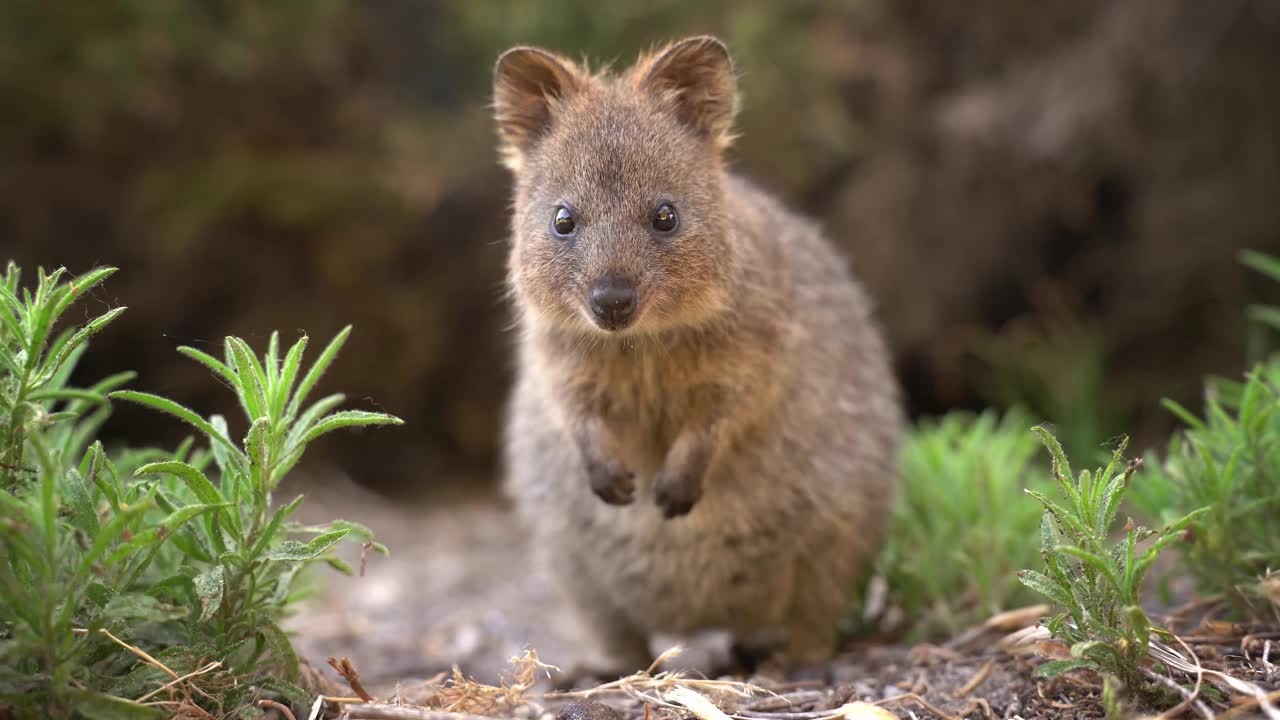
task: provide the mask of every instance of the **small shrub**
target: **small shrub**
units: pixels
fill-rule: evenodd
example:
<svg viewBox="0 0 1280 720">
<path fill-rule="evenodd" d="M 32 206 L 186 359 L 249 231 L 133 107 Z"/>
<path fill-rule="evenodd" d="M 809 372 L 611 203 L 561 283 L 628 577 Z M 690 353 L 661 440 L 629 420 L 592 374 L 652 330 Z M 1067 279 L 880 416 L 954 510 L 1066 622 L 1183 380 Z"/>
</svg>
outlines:
<svg viewBox="0 0 1280 720">
<path fill-rule="evenodd" d="M 1164 405 L 1187 425 L 1185 430 L 1173 436 L 1161 459 L 1153 453 L 1148 458 L 1154 471 L 1133 495 L 1135 507 L 1144 515 L 1163 522 L 1202 506 L 1211 508 L 1191 526 L 1191 541 L 1180 548 L 1180 571 L 1193 576 L 1202 595 L 1223 595 L 1241 616 L 1280 621 L 1280 604 L 1276 603 L 1268 572 L 1280 569 L 1280 355 L 1273 355 L 1247 374 L 1244 383 L 1213 377 L 1206 385 L 1203 418 L 1168 399 Z M 1244 264 L 1280 282 L 1280 261 L 1258 252 L 1243 253 Z M 1250 317 L 1260 329 L 1280 330 L 1280 308 L 1256 305 L 1250 307 Z"/>
<path fill-rule="evenodd" d="M 1142 463 L 1136 460 L 1125 463 L 1123 456 L 1128 441 L 1122 441 L 1106 467 L 1093 472 L 1086 470 L 1074 477 L 1062 447 L 1050 432 L 1040 427 L 1035 430 L 1052 456 L 1052 473 L 1061 491 L 1062 504 L 1035 490 L 1027 491 L 1043 505 L 1040 542 L 1045 571 L 1022 570 L 1018 579 L 1066 610 L 1045 622 L 1052 635 L 1069 643 L 1072 658 L 1045 663 L 1037 669 L 1037 675 L 1051 676 L 1075 669 L 1090 669 L 1115 679 L 1132 695 L 1141 687 L 1140 667 L 1148 652 L 1148 644 L 1153 628 L 1139 601 L 1144 577 L 1162 549 L 1181 537 L 1180 531 L 1206 510 L 1200 509 L 1185 515 L 1158 532 L 1127 524 L 1122 539 L 1110 541 L 1109 533 L 1133 476 Z M 1139 550 L 1139 543 L 1155 538 L 1149 545 Z"/>
<path fill-rule="evenodd" d="M 909 433 L 900 456 L 904 493 L 896 509 L 886 546 L 878 562 L 878 574 L 887 580 L 890 606 L 900 609 L 914 639 L 949 636 L 1000 611 L 1034 602 L 1036 596 L 1016 580 L 1015 571 L 1035 561 L 1040 512 L 1031 504 L 1016 502 L 1024 488 L 1047 489 L 1050 481 L 1047 471 L 1031 462 L 1037 449 L 1035 438 L 1025 430 L 1033 423 L 1025 413 L 1015 408 L 1001 417 L 991 410 L 978 415 L 956 412 L 937 420 L 924 420 Z"/>
<path fill-rule="evenodd" d="M 261 714 L 251 702 L 266 693 L 304 704 L 308 697 L 292 684 L 300 669 L 288 638 L 278 625 L 293 598 L 297 573 L 319 560 L 351 572 L 331 550 L 344 538 L 372 543 L 368 529 L 342 520 L 313 529 L 288 522 L 302 497 L 273 509 L 272 492 L 312 440 L 338 428 L 400 423 L 389 415 L 356 411 L 332 412 L 344 399 L 333 394 L 307 406 L 306 399 L 347 338 L 349 327 L 332 340 L 309 369 L 303 371 L 304 336 L 281 357 L 275 333 L 261 360 L 239 338 L 226 338 L 224 361 L 187 347 L 180 351 L 210 368 L 238 397 L 249 425 L 243 442 L 234 442 L 224 419 L 203 416 L 159 396 L 119 389 L 133 374 L 118 374 L 87 389 L 70 388 L 67 380 L 89 337 L 125 310 L 119 307 L 79 327 L 53 334 L 69 306 L 114 271 L 102 268 L 64 283 L 62 270 L 40 275 L 35 292 L 19 288 L 19 271 L 11 263 L 0 287 L 0 611 L 0 715 L 6 703 L 21 716 L 162 717 L 199 707 L 215 716 Z M 190 438 L 172 453 L 156 449 L 109 454 L 95 437 L 109 413 L 111 398 L 136 402 L 170 413 L 194 427 L 209 447 L 198 449 Z M 170 678 L 152 662 L 140 662 L 142 651 L 188 679 L 156 693 Z"/>
<path fill-rule="evenodd" d="M 1134 497 L 1135 507 L 1148 516 L 1164 521 L 1198 507 L 1210 508 L 1191 526 L 1190 541 L 1179 549 L 1183 567 L 1196 579 L 1199 592 L 1207 596 L 1222 595 L 1239 611 L 1254 619 L 1280 619 L 1280 608 L 1273 604 L 1262 584 L 1268 570 L 1280 567 L 1280 357 L 1251 371 L 1244 383 L 1221 381 L 1209 386 L 1203 419 L 1170 401 L 1165 403 L 1189 426 L 1171 439 L 1163 459 L 1150 455 L 1154 475 Z"/>
</svg>

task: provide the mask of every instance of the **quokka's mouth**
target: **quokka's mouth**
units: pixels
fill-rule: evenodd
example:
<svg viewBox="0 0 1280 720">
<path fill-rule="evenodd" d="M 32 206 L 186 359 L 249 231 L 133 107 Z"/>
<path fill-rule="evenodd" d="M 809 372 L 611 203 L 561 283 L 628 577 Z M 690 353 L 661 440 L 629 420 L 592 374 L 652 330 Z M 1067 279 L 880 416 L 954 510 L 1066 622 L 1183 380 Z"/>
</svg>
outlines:
<svg viewBox="0 0 1280 720">
<path fill-rule="evenodd" d="M 597 328 L 610 333 L 617 333 L 622 332 L 636 325 L 637 315 L 633 314 L 627 318 L 621 319 L 602 317 L 592 313 L 590 319 L 591 323 Z"/>
</svg>

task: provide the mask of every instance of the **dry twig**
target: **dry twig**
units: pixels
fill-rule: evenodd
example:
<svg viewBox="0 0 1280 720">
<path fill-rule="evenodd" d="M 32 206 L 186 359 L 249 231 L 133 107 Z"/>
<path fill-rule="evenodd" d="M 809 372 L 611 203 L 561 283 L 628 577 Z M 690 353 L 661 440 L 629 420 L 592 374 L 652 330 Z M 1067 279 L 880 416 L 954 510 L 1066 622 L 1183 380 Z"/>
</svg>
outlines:
<svg viewBox="0 0 1280 720">
<path fill-rule="evenodd" d="M 1196 682 L 1193 690 L 1189 693 L 1180 686 L 1170 680 L 1166 683 L 1183 695 L 1184 700 L 1174 707 L 1159 716 L 1160 720 L 1175 717 L 1188 707 L 1194 705 L 1199 712 L 1206 718 L 1212 718 L 1212 714 L 1204 703 L 1198 700 L 1203 681 L 1204 671 L 1198 657 L 1191 648 L 1179 637 L 1175 634 L 1169 633 L 1170 637 L 1177 641 L 1186 651 L 1195 667 Z M 1165 678 L 1157 678 L 1163 682 Z"/>
<path fill-rule="evenodd" d="M 359 698 L 365 702 L 374 702 L 375 698 L 365 690 L 360 682 L 360 677 L 358 672 L 354 667 L 348 658 L 344 657 L 339 661 L 336 657 L 329 657 L 327 660 L 328 664 L 336 670 L 344 679 Z"/>
<path fill-rule="evenodd" d="M 287 720 L 296 720 L 295 716 L 292 712 L 289 707 L 276 701 L 267 699 L 262 699 L 257 702 L 258 708 L 272 708 L 282 713 Z"/>
<path fill-rule="evenodd" d="M 210 695 L 194 684 L 187 682 L 187 678 L 208 672 L 204 670 L 184 676 L 180 675 L 145 651 L 120 639 L 105 628 L 99 628 L 98 632 L 139 658 L 145 663 L 160 670 L 172 678 L 172 681 L 161 686 L 160 690 L 167 690 L 172 698 L 177 690 L 180 694 L 180 699 L 165 701 L 152 701 L 146 704 L 174 708 L 176 716 L 188 715 L 212 720 L 212 716 L 202 709 L 191 696 L 191 689 L 213 701 Z M 76 628 L 72 631 L 77 634 L 88 634 L 88 629 Z M 154 692 L 142 697 L 149 698 L 153 696 Z M 143 700 L 136 700 L 140 704 L 145 704 Z"/>
<path fill-rule="evenodd" d="M 372 704 L 358 703 L 343 705 L 343 714 L 352 720 L 493 720 L 487 716 L 450 712 L 417 707 L 383 704 Z"/>
<path fill-rule="evenodd" d="M 1216 716 L 1216 720 L 1229 720 L 1245 713 L 1252 711 L 1262 703 L 1269 703 L 1273 701 L 1280 701 L 1280 689 L 1260 697 L 1250 697 L 1246 698 L 1225 712 L 1221 713 Z"/>
<path fill-rule="evenodd" d="M 940 717 L 951 719 L 953 716 L 931 704 L 918 694 L 914 693 L 905 693 L 880 700 L 873 704 L 882 706 L 904 702 L 911 702 Z"/>
<path fill-rule="evenodd" d="M 1261 712 L 1270 720 L 1280 720 L 1280 712 L 1271 703 L 1272 697 L 1257 685 L 1226 673 L 1206 668 L 1190 661 L 1166 644 L 1153 640 L 1149 643 L 1152 657 L 1176 669 L 1189 674 L 1200 672 L 1213 684 L 1221 690 L 1228 693 L 1235 693 L 1253 698 Z"/>
<path fill-rule="evenodd" d="M 952 696 L 958 699 L 965 697 L 971 693 L 989 677 L 994 668 L 995 662 L 994 658 L 988 660 L 968 682 Z"/>
</svg>

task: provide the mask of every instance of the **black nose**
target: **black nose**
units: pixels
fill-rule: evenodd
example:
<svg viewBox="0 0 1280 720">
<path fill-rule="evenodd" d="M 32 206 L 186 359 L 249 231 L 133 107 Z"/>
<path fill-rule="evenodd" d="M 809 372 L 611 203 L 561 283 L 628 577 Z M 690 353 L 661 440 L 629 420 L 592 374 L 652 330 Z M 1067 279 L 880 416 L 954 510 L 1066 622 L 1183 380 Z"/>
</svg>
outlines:
<svg viewBox="0 0 1280 720">
<path fill-rule="evenodd" d="M 637 298 L 635 289 L 630 282 L 621 276 L 610 274 L 599 279 L 591 289 L 589 298 L 592 311 L 605 327 L 615 329 L 624 325 L 629 321 L 635 310 Z"/>
</svg>

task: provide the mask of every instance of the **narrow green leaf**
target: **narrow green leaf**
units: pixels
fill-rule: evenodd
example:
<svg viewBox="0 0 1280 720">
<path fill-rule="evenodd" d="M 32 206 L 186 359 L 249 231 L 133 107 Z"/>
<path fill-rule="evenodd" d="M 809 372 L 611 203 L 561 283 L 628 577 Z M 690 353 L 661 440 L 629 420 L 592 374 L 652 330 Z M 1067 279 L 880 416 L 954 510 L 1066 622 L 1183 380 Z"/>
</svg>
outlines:
<svg viewBox="0 0 1280 720">
<path fill-rule="evenodd" d="M 1126 614 L 1128 615 L 1129 623 L 1139 644 L 1144 648 L 1149 645 L 1151 627 L 1149 618 L 1140 606 L 1133 605 L 1126 608 Z"/>
<path fill-rule="evenodd" d="M 274 389 L 272 400 L 272 417 L 280 418 L 284 416 L 286 406 L 294 387 L 308 340 L 307 336 L 303 335 L 289 350 L 284 361 L 279 380 Z"/>
<path fill-rule="evenodd" d="M 76 332 L 66 344 L 62 346 L 49 364 L 49 372 L 56 372 L 66 360 L 71 352 L 90 337 L 98 332 L 128 308 L 120 307 L 109 311 L 89 322 Z"/>
<path fill-rule="evenodd" d="M 0 286 L 0 328 L 15 339 L 22 349 L 28 349 L 27 336 L 19 322 L 22 312 L 22 306 L 16 296 L 6 288 Z"/>
<path fill-rule="evenodd" d="M 293 525 L 288 527 L 290 532 L 323 534 L 337 530 L 347 530 L 351 534 L 349 539 L 361 542 L 373 540 L 375 536 L 373 531 L 366 525 L 356 522 L 341 519 L 337 519 L 323 525 Z"/>
<path fill-rule="evenodd" d="M 237 377 L 237 390 L 246 407 L 248 413 L 247 417 L 252 422 L 266 416 L 268 408 L 265 374 L 251 350 L 243 340 L 235 337 L 226 337 L 226 344 L 232 367 Z"/>
<path fill-rule="evenodd" d="M 1039 501 L 1052 515 L 1053 519 L 1065 528 L 1081 536 L 1089 536 L 1089 530 L 1071 511 L 1050 500 L 1040 492 L 1027 489 L 1026 493 Z"/>
<path fill-rule="evenodd" d="M 133 371 L 125 371 L 108 376 L 89 388 L 88 391 L 103 398 L 102 402 L 106 402 L 108 393 L 128 383 L 137 377 L 137 373 Z M 80 403 L 74 402 L 67 407 L 70 411 L 79 412 L 84 410 L 86 406 Z"/>
<path fill-rule="evenodd" d="M 304 411 L 297 419 L 292 421 L 290 429 L 286 437 L 285 446 L 289 452 L 298 451 L 302 449 L 301 439 L 305 434 L 323 415 L 339 405 L 345 400 L 345 394 L 335 393 L 322 398 Z"/>
<path fill-rule="evenodd" d="M 134 477 L 143 477 L 156 474 L 165 474 L 172 475 L 182 480 L 192 491 L 200 502 L 209 505 L 226 505 L 227 501 L 222 494 L 203 473 L 186 463 L 173 461 L 146 464 L 134 471 Z"/>
<path fill-rule="evenodd" d="M 180 619 L 187 616 L 188 612 L 186 608 L 166 604 L 149 595 L 141 593 L 121 593 L 112 598 L 101 611 L 100 618 L 132 621 L 163 622 Z"/>
<path fill-rule="evenodd" d="M 1051 455 L 1053 473 L 1065 494 L 1072 503 L 1076 515 L 1087 517 L 1082 499 L 1075 485 L 1075 478 L 1062 446 L 1054 435 L 1046 428 L 1042 426 L 1037 426 L 1032 429 L 1040 438 L 1042 443 Z"/>
<path fill-rule="evenodd" d="M 237 379 L 235 374 L 228 366 L 212 356 L 200 350 L 187 346 L 181 346 L 176 350 L 181 354 L 204 365 L 234 389 L 237 384 Z"/>
<path fill-rule="evenodd" d="M 80 561 L 75 573 L 68 583 L 68 587 L 77 588 L 87 579 L 94 565 L 114 542 L 119 538 L 128 525 L 152 506 L 153 502 L 149 498 L 130 506 L 121 505 L 117 507 Z M 64 605 L 60 620 L 69 618 L 74 606 L 69 603 Z"/>
<path fill-rule="evenodd" d="M 323 435 L 338 429 L 352 427 L 361 427 L 379 425 L 403 425 L 403 420 L 388 414 L 354 410 L 348 410 L 335 413 L 324 418 L 315 424 L 303 437 L 301 441 L 304 445 Z"/>
<path fill-rule="evenodd" d="M 1117 592 L 1123 592 L 1123 585 L 1120 580 L 1110 562 L 1098 555 L 1076 546 L 1068 545 L 1059 545 L 1055 550 L 1074 556 L 1093 569 L 1108 580 L 1112 589 Z"/>
<path fill-rule="evenodd" d="M 1203 431 L 1205 427 L 1204 423 L 1193 413 L 1180 404 L 1173 400 L 1165 399 L 1160 403 L 1164 408 L 1173 414 L 1184 423 L 1193 429 L 1199 431 Z"/>
<path fill-rule="evenodd" d="M 243 453 L 229 440 L 226 435 L 216 429 L 193 411 L 165 398 L 153 394 L 129 390 L 120 390 L 110 393 L 109 397 L 113 399 L 120 399 L 140 404 L 171 415 L 186 422 L 207 435 L 211 440 L 227 449 L 231 455 L 243 462 L 248 462 Z"/>
<path fill-rule="evenodd" d="M 223 566 L 219 565 L 196 576 L 193 581 L 193 585 L 202 607 L 201 613 L 199 618 L 202 622 L 210 618 L 220 608 L 224 594 L 225 572 Z"/>
<path fill-rule="evenodd" d="M 1246 249 L 1241 251 L 1239 258 L 1240 262 L 1250 268 L 1268 277 L 1274 281 L 1280 282 L 1280 260 L 1261 252 Z"/>
<path fill-rule="evenodd" d="M 56 476 L 53 468 L 47 468 L 41 475 L 41 510 L 42 524 L 45 535 L 44 541 L 49 553 L 53 553 L 57 545 L 57 534 L 58 530 L 57 519 L 58 501 L 56 489 Z M 32 436 L 31 440 L 36 440 L 39 436 Z"/>
<path fill-rule="evenodd" d="M 213 443 L 210 449 L 213 455 L 215 464 L 224 477 L 224 485 L 223 489 L 224 497 L 228 494 L 225 485 L 226 479 L 231 473 L 234 468 L 232 455 L 228 452 L 227 445 L 220 443 Z M 212 415 L 209 421 L 211 426 L 222 436 L 229 438 L 230 434 L 226 420 L 220 415 Z M 247 458 L 241 454 L 236 457 L 243 465 L 247 465 Z"/>
<path fill-rule="evenodd" d="M 1067 672 L 1082 669 L 1097 669 L 1096 664 L 1090 660 L 1078 659 L 1061 659 L 1046 662 L 1037 667 L 1033 673 L 1033 677 L 1052 678 Z"/>
<path fill-rule="evenodd" d="M 308 707 L 312 705 L 314 699 L 306 692 L 293 683 L 267 676 L 258 680 L 257 684 L 264 689 L 276 694 L 298 707 Z"/>
<path fill-rule="evenodd" d="M 112 267 L 100 267 L 85 273 L 75 278 L 67 285 L 65 294 L 55 305 L 53 309 L 53 322 L 57 322 L 65 310 L 81 296 L 98 285 L 116 272 L 118 268 Z"/>
<path fill-rule="evenodd" d="M 65 688 L 61 691 L 76 703 L 76 710 L 83 716 L 91 720 L 158 720 L 167 716 L 161 708 L 146 705 L 122 698 L 79 688 Z"/>
<path fill-rule="evenodd" d="M 300 494 L 293 500 L 277 509 L 266 527 L 251 550 L 251 555 L 255 557 L 260 554 L 267 544 L 274 540 L 281 525 L 299 506 L 304 496 Z"/>
<path fill-rule="evenodd" d="M 313 560 L 327 552 L 350 532 L 346 528 L 323 534 L 306 543 L 289 540 L 269 549 L 265 554 L 266 558 L 274 560 L 295 561 Z"/>
<path fill-rule="evenodd" d="M 65 268 L 59 268 L 49 275 L 41 275 L 36 294 L 32 297 L 25 287 L 24 296 L 28 310 L 25 314 L 28 357 L 26 365 L 28 371 L 34 370 L 37 366 L 43 349 L 54 322 L 53 313 L 55 305 L 48 300 L 58 279 L 65 272 Z"/>
<path fill-rule="evenodd" d="M 1262 305 L 1251 305 L 1247 307 L 1248 317 L 1252 320 L 1267 326 L 1274 330 L 1280 330 L 1280 308 Z"/>
<path fill-rule="evenodd" d="M 351 565 L 341 558 L 335 555 L 329 554 L 321 557 L 320 560 L 326 563 L 332 568 L 345 575 L 350 576 L 354 575 L 354 570 Z"/>
<path fill-rule="evenodd" d="M 1072 644 L 1071 653 L 1073 657 L 1090 659 L 1101 665 L 1114 667 L 1116 663 L 1122 662 L 1119 652 L 1116 647 L 1109 642 L 1098 640 L 1089 640 Z"/>
<path fill-rule="evenodd" d="M 174 533 L 179 527 L 202 514 L 226 506 L 225 502 L 220 504 L 195 504 L 182 507 L 171 513 L 157 525 L 152 526 L 137 534 L 130 540 L 119 546 L 109 557 L 109 562 L 116 563 L 147 547 L 161 543 Z"/>
<path fill-rule="evenodd" d="M 104 404 L 107 400 L 105 395 L 86 390 L 68 389 L 49 389 L 33 392 L 28 396 L 29 400 L 35 402 L 80 400 L 87 403 L 96 404 Z"/>
<path fill-rule="evenodd" d="M 292 683 L 297 681 L 299 673 L 299 661 L 290 641 L 284 631 L 273 622 L 268 621 L 259 626 L 258 632 L 264 640 L 277 667 L 278 672 L 282 673 L 286 681 Z"/>
<path fill-rule="evenodd" d="M 1017 575 L 1020 582 L 1035 591 L 1043 595 L 1059 605 L 1065 607 L 1071 607 L 1073 603 L 1070 594 L 1056 582 L 1041 573 L 1031 570 L 1022 570 Z"/>
<path fill-rule="evenodd" d="M 295 417 L 312 389 L 327 369 L 349 337 L 352 328 L 349 324 L 341 330 L 329 343 L 304 377 L 290 401 L 286 413 L 286 418 L 291 419 Z"/>
<path fill-rule="evenodd" d="M 22 377 L 24 373 L 21 362 L 0 342 L 0 369 L 5 370 L 15 377 Z M 3 311 L 0 309 L 0 317 L 3 317 Z"/>
<path fill-rule="evenodd" d="M 109 462 L 101 443 L 96 440 L 86 453 L 89 462 L 86 471 L 86 476 L 108 500 L 112 508 L 118 512 L 120 507 L 120 498 L 117 489 L 104 475 Z"/>
<path fill-rule="evenodd" d="M 279 335 L 278 331 L 273 331 L 270 336 L 268 346 L 263 365 L 264 372 L 266 379 L 266 388 L 268 391 L 268 405 L 270 401 L 270 396 L 274 396 L 274 388 L 278 382 L 280 370 L 279 345 Z"/>
<path fill-rule="evenodd" d="M 245 448 L 249 458 L 251 471 L 258 475 L 260 480 L 264 480 L 271 461 L 267 440 L 270 421 L 266 416 L 262 416 L 253 422 L 245 439 Z M 262 489 L 270 489 L 263 483 Z"/>
<path fill-rule="evenodd" d="M 71 511 L 71 523 L 85 533 L 87 537 L 95 536 L 99 528 L 99 523 L 96 505 L 90 495 L 89 489 L 92 487 L 80 474 L 75 468 L 66 470 L 63 486 L 63 494 L 64 500 Z"/>
</svg>

